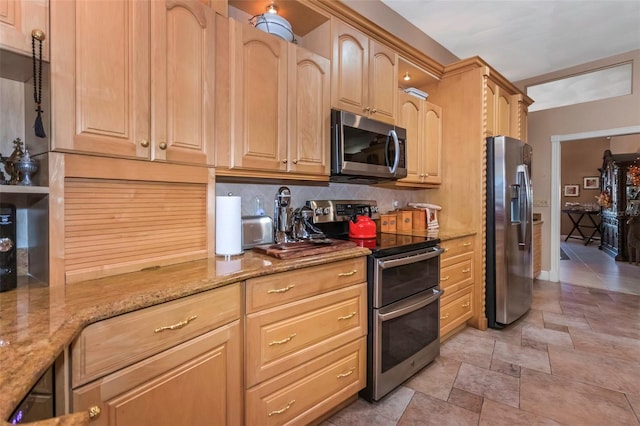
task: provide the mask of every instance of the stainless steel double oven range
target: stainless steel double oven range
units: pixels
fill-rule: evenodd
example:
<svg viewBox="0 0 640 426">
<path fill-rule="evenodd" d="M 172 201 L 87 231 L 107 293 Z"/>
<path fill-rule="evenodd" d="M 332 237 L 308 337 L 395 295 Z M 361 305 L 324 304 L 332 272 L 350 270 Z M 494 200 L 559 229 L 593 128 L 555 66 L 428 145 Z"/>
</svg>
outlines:
<svg viewBox="0 0 640 426">
<path fill-rule="evenodd" d="M 367 261 L 368 307 L 367 387 L 360 394 L 369 401 L 377 401 L 432 361 L 439 353 L 439 300 L 444 291 L 439 288 L 440 254 L 439 239 L 421 236 L 391 234 L 378 232 L 375 241 L 351 239 L 372 252 Z M 375 219 L 380 219 L 376 201 L 356 200 L 313 200 L 306 203 L 314 210 L 313 223 L 330 238 L 348 239 L 348 221 L 355 215 L 367 215 Z"/>
</svg>

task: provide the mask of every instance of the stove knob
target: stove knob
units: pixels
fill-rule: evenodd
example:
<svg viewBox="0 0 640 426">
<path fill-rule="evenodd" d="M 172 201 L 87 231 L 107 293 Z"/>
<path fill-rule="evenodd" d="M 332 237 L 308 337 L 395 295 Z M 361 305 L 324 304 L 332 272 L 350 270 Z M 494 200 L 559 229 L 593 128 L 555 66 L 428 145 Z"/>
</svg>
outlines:
<svg viewBox="0 0 640 426">
<path fill-rule="evenodd" d="M 323 209 L 321 207 L 317 207 L 314 212 L 317 215 L 322 215 L 323 213 Z"/>
<path fill-rule="evenodd" d="M 372 206 L 371 209 L 372 213 L 378 213 L 379 211 L 379 210 L 377 206 Z"/>
<path fill-rule="evenodd" d="M 323 210 L 323 214 L 327 215 L 330 214 L 331 210 L 329 207 L 325 207 Z"/>
</svg>

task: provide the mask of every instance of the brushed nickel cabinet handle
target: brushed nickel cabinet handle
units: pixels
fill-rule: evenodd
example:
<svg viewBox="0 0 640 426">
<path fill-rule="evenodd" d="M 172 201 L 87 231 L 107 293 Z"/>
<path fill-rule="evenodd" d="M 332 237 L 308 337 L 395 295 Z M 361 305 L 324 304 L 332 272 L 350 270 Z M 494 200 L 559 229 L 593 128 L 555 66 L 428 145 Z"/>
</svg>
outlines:
<svg viewBox="0 0 640 426">
<path fill-rule="evenodd" d="M 465 268 L 467 269 L 463 269 L 462 272 L 464 273 L 468 273 L 472 270 L 469 268 Z"/>
<path fill-rule="evenodd" d="M 461 307 L 466 308 L 470 306 L 470 302 L 466 302 L 462 304 Z"/>
<path fill-rule="evenodd" d="M 144 149 L 145 148 L 149 147 L 150 143 L 149 142 L 147 139 L 142 139 L 140 142 L 140 147 L 141 145 Z"/>
<path fill-rule="evenodd" d="M 297 158 L 296 160 L 295 158 L 293 161 L 294 164 L 297 164 L 298 162 Z"/>
<path fill-rule="evenodd" d="M 369 107 L 367 107 L 362 110 L 366 112 L 372 111 L 371 110 L 371 108 Z"/>
<path fill-rule="evenodd" d="M 351 313 L 345 316 L 341 316 L 337 318 L 338 321 L 345 320 L 353 318 L 356 314 L 355 310 L 354 312 Z"/>
<path fill-rule="evenodd" d="M 90 420 L 94 420 L 98 418 L 100 416 L 101 412 L 101 408 L 98 406 L 93 406 L 88 409 L 88 413 Z"/>
<path fill-rule="evenodd" d="M 467 247 L 472 245 L 473 244 L 469 242 L 465 242 L 464 244 L 463 242 L 463 246 Z"/>
<path fill-rule="evenodd" d="M 294 285 L 289 285 L 289 286 L 282 288 L 277 289 L 273 289 L 267 290 L 267 293 L 270 294 L 279 293 L 283 293 L 287 292 L 295 287 Z"/>
<path fill-rule="evenodd" d="M 279 345 L 287 343 L 293 339 L 297 335 L 296 333 L 292 333 L 291 335 L 284 339 L 280 340 L 273 341 L 267 344 L 269 346 Z"/>
<path fill-rule="evenodd" d="M 284 164 L 287 164 L 289 162 L 287 161 L 289 160 L 286 159 L 282 160 L 283 165 Z"/>
<path fill-rule="evenodd" d="M 446 277 L 442 277 L 440 281 L 447 281 L 450 277 L 448 276 L 444 276 Z"/>
<path fill-rule="evenodd" d="M 291 400 L 285 407 L 279 410 L 275 410 L 268 413 L 268 415 L 269 417 L 275 414 L 281 414 L 288 410 L 295 402 L 295 400 Z"/>
<path fill-rule="evenodd" d="M 159 144 L 159 148 L 162 150 L 166 150 L 167 148 L 167 144 L 166 142 L 162 142 Z"/>
<path fill-rule="evenodd" d="M 338 378 L 342 378 L 346 377 L 350 375 L 355 371 L 356 367 L 352 367 L 352 368 L 347 371 L 348 372 L 338 374 L 336 377 Z"/>
<path fill-rule="evenodd" d="M 338 274 L 339 277 L 343 277 L 352 276 L 357 273 L 357 269 L 356 271 L 355 269 L 348 272 L 343 272 Z"/>
<path fill-rule="evenodd" d="M 441 320 L 445 320 L 449 318 L 449 314 L 448 313 L 446 314 L 445 315 L 440 317 Z"/>
<path fill-rule="evenodd" d="M 377 109 L 376 108 L 372 108 L 374 109 L 371 109 L 371 113 L 375 113 L 373 114 L 377 113 Z"/>
<path fill-rule="evenodd" d="M 167 330 L 172 330 L 179 329 L 185 326 L 192 321 L 198 318 L 198 315 L 192 315 L 184 320 L 172 325 L 159 327 L 154 330 L 154 333 L 158 333 Z"/>
</svg>

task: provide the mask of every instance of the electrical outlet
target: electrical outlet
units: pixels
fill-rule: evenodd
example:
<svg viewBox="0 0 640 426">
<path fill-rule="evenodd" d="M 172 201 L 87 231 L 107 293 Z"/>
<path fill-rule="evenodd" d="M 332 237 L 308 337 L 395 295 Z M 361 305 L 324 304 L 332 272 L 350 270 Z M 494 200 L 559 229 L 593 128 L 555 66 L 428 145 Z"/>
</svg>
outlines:
<svg viewBox="0 0 640 426">
<path fill-rule="evenodd" d="M 549 201 L 547 200 L 535 200 L 534 198 L 533 202 L 533 206 L 536 207 L 549 207 Z"/>
</svg>

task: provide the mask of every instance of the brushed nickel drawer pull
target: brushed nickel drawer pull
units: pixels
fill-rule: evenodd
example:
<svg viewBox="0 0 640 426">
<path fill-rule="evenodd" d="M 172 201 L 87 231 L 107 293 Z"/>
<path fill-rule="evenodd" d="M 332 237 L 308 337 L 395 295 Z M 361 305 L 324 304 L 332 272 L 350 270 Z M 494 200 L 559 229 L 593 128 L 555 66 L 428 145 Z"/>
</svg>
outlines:
<svg viewBox="0 0 640 426">
<path fill-rule="evenodd" d="M 98 406 L 93 406 L 88 409 L 88 415 L 90 420 L 94 420 L 98 418 L 100 416 L 101 412 L 101 408 Z"/>
<path fill-rule="evenodd" d="M 288 286 L 283 288 L 277 289 L 271 289 L 266 292 L 269 294 L 280 293 L 284 293 L 294 288 L 296 286 L 292 285 L 290 285 Z"/>
<path fill-rule="evenodd" d="M 269 417 L 275 414 L 281 414 L 289 409 L 295 402 L 295 400 L 291 400 L 285 407 L 279 410 L 275 410 L 268 413 L 268 415 Z"/>
<path fill-rule="evenodd" d="M 440 317 L 441 320 L 445 320 L 449 318 L 449 313 L 444 314 L 446 315 Z"/>
<path fill-rule="evenodd" d="M 297 335 L 296 333 L 292 333 L 291 335 L 284 339 L 280 340 L 273 341 L 269 343 L 268 342 L 268 346 L 272 346 L 277 345 L 284 344 L 292 340 Z"/>
<path fill-rule="evenodd" d="M 163 326 L 155 329 L 153 333 L 158 333 L 167 330 L 172 330 L 179 329 L 183 327 L 192 321 L 198 318 L 198 315 L 192 315 L 186 319 L 175 324 L 168 326 Z"/>
<path fill-rule="evenodd" d="M 338 276 L 340 277 L 344 277 L 351 276 L 357 273 L 357 269 L 356 271 L 355 269 L 348 272 L 339 273 Z"/>
<path fill-rule="evenodd" d="M 466 302 L 462 304 L 461 307 L 466 308 L 470 306 L 470 302 Z"/>
<path fill-rule="evenodd" d="M 338 374 L 336 377 L 338 378 L 342 378 L 346 377 L 350 375 L 355 371 L 356 367 L 352 367 L 352 368 L 347 371 L 348 372 Z"/>
<path fill-rule="evenodd" d="M 472 245 L 472 243 L 468 242 L 466 242 L 462 244 L 464 245 L 462 246 L 467 247 Z"/>
<path fill-rule="evenodd" d="M 341 316 L 337 318 L 339 322 L 341 320 L 346 320 L 352 318 L 356 315 L 356 313 L 355 311 L 345 316 Z"/>
<path fill-rule="evenodd" d="M 467 273 L 471 271 L 471 269 L 469 268 L 464 269 L 462 271 L 463 273 Z"/>
<path fill-rule="evenodd" d="M 447 276 L 444 276 L 446 277 L 442 277 L 441 280 L 442 281 L 446 281 L 451 277 Z"/>
</svg>

